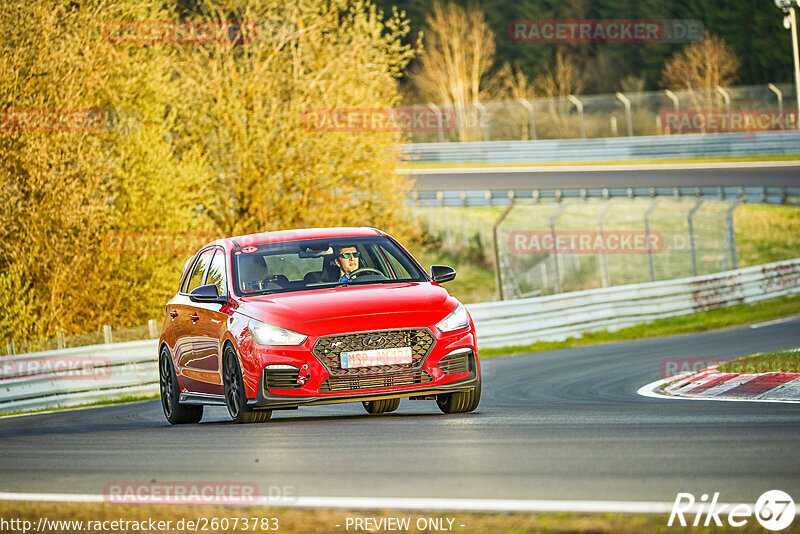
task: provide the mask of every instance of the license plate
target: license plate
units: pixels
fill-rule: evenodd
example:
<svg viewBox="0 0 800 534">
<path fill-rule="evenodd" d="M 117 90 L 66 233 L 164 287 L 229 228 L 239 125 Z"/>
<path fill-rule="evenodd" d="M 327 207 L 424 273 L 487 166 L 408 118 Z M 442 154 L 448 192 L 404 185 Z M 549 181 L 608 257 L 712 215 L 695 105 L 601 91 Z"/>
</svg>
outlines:
<svg viewBox="0 0 800 534">
<path fill-rule="evenodd" d="M 376 366 L 404 364 L 412 363 L 412 354 L 411 347 L 400 347 L 396 348 L 392 348 L 347 352 L 341 352 L 341 368 L 354 368 Z"/>
</svg>

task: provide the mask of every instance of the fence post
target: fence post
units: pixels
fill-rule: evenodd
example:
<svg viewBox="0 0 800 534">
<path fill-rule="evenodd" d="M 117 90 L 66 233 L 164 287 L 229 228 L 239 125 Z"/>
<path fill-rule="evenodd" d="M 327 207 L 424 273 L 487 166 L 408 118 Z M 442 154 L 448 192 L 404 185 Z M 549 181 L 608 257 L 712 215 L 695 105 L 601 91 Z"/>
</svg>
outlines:
<svg viewBox="0 0 800 534">
<path fill-rule="evenodd" d="M 428 106 L 435 114 L 438 119 L 438 136 L 439 142 L 444 142 L 443 122 L 440 108 L 434 104 L 430 103 L 429 102 Z"/>
<path fill-rule="evenodd" d="M 155 319 L 151 319 L 149 320 L 148 321 L 148 326 L 150 337 L 151 339 L 155 339 L 158 338 L 157 323 Z"/>
<path fill-rule="evenodd" d="M 695 213 L 699 210 L 704 201 L 703 199 L 698 199 L 694 206 L 689 212 L 687 216 L 688 229 L 689 233 L 690 246 L 692 269 L 693 276 L 698 276 L 698 272 L 696 256 L 696 248 L 693 221 Z"/>
<path fill-rule="evenodd" d="M 7 355 L 11 356 L 12 354 L 13 356 L 14 352 L 12 340 L 7 340 L 6 345 L 6 349 Z"/>
<path fill-rule="evenodd" d="M 534 107 L 530 101 L 524 98 L 520 98 L 519 101 L 527 110 L 528 114 L 528 124 L 529 140 L 536 140 L 537 138 L 535 123 Z"/>
<path fill-rule="evenodd" d="M 563 290 L 562 285 L 560 260 L 560 256 L 557 249 L 557 239 L 555 227 L 556 221 L 567 207 L 564 203 L 560 203 L 558 208 L 549 221 L 549 226 L 553 242 L 554 252 L 554 264 L 556 272 L 555 280 L 556 282 L 556 293 L 561 293 Z"/>
<path fill-rule="evenodd" d="M 576 106 L 578 112 L 581 138 L 585 140 L 587 136 L 586 131 L 584 116 L 584 107 L 582 102 L 578 98 L 573 95 L 569 95 L 567 98 L 569 102 Z"/>
<path fill-rule="evenodd" d="M 610 283 L 607 262 L 607 257 L 605 251 L 605 246 L 599 251 L 601 271 L 601 281 L 603 287 L 609 287 Z M 605 242 L 604 229 L 604 220 L 613 207 L 613 201 L 609 201 L 607 205 L 598 217 L 597 224 L 598 231 L 603 242 Z"/>
<path fill-rule="evenodd" d="M 57 343 L 57 347 L 59 350 L 67 348 L 66 347 L 65 340 L 65 336 L 64 332 L 57 332 L 56 337 Z"/>
<path fill-rule="evenodd" d="M 731 100 L 728 91 L 717 85 L 716 90 L 723 98 L 724 103 L 726 111 L 726 112 L 730 113 L 730 106 Z"/>
<path fill-rule="evenodd" d="M 782 93 L 778 87 L 771 83 L 769 83 L 768 86 L 769 89 L 776 94 L 778 103 L 779 112 L 781 119 L 781 129 L 785 129 L 783 122 L 783 104 Z"/>
<path fill-rule="evenodd" d="M 655 275 L 653 253 L 650 238 L 650 217 L 657 206 L 661 199 L 656 198 L 646 211 L 644 216 L 645 236 L 647 248 L 650 277 L 651 281 L 655 281 Z"/>
<path fill-rule="evenodd" d="M 483 136 L 482 141 L 489 141 L 490 139 L 488 121 L 488 113 L 484 105 L 477 100 L 472 103 L 480 113 L 481 117 Z"/>
<path fill-rule="evenodd" d="M 628 132 L 628 136 L 633 136 L 633 127 L 631 105 L 630 101 L 622 92 L 617 92 L 616 96 L 623 104 L 625 108 L 627 126 Z"/>
<path fill-rule="evenodd" d="M 737 199 L 726 212 L 726 228 L 722 270 L 723 271 L 727 271 L 727 258 L 730 253 L 731 259 L 732 269 L 738 269 L 738 256 L 736 248 L 735 231 L 733 220 L 733 213 L 741 202 L 741 199 Z"/>
<path fill-rule="evenodd" d="M 104 325 L 103 327 L 104 343 L 109 344 L 113 343 L 112 336 L 112 330 L 110 325 Z"/>
<path fill-rule="evenodd" d="M 514 207 L 514 200 L 513 193 L 510 193 L 510 202 L 495 222 L 492 229 L 493 234 L 493 238 L 495 259 L 496 279 L 498 287 L 499 300 L 505 300 L 502 277 L 502 267 L 500 259 L 500 254 L 498 234 L 499 227 L 500 225 Z"/>
</svg>

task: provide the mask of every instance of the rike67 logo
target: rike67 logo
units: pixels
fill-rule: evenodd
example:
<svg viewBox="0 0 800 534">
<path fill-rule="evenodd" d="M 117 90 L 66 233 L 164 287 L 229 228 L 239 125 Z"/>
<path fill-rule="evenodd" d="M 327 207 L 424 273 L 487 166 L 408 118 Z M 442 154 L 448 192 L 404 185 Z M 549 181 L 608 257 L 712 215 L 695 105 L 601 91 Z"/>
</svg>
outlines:
<svg viewBox="0 0 800 534">
<path fill-rule="evenodd" d="M 796 512 L 796 507 L 792 498 L 786 493 L 780 490 L 769 490 L 762 494 L 756 502 L 754 507 L 748 504 L 722 504 L 718 502 L 720 492 L 715 492 L 709 503 L 707 494 L 703 494 L 697 504 L 694 496 L 690 493 L 678 493 L 670 514 L 667 526 L 671 527 L 676 520 L 680 526 L 696 526 L 710 527 L 713 520 L 714 526 L 723 527 L 723 518 L 727 519 L 727 523 L 733 527 L 743 527 L 755 515 L 757 522 L 765 529 L 771 531 L 780 531 L 785 529 L 793 522 Z M 689 525 L 684 514 L 691 520 L 694 513 L 694 519 Z"/>
</svg>

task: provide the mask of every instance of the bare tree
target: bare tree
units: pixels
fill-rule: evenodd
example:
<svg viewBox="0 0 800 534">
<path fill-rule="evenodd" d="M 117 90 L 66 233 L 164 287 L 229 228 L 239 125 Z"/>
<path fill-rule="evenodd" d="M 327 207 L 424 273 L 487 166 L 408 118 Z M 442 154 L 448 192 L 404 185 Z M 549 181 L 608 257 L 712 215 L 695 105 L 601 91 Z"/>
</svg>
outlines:
<svg viewBox="0 0 800 534">
<path fill-rule="evenodd" d="M 689 45 L 677 53 L 668 61 L 663 72 L 663 83 L 667 88 L 690 91 L 693 105 L 697 108 L 719 105 L 719 98 L 715 88 L 728 86 L 736 80 L 739 61 L 732 48 L 723 39 L 713 36 L 706 36 L 702 41 Z"/>
<path fill-rule="evenodd" d="M 580 94 L 584 87 L 584 77 L 576 61 L 568 56 L 560 49 L 556 54 L 554 63 L 551 68 L 538 76 L 535 80 L 534 85 L 537 90 L 546 97 L 563 97 Z"/>
<path fill-rule="evenodd" d="M 436 1 L 431 14 L 426 19 L 427 28 L 425 34 L 421 68 L 412 75 L 413 82 L 422 97 L 433 102 L 453 105 L 457 118 L 459 139 L 467 141 L 470 137 L 470 128 L 465 119 L 467 108 L 481 96 L 481 84 L 493 61 L 495 46 L 493 33 L 486 23 L 483 13 L 474 3 L 465 9 L 453 3 L 444 3 Z"/>
</svg>

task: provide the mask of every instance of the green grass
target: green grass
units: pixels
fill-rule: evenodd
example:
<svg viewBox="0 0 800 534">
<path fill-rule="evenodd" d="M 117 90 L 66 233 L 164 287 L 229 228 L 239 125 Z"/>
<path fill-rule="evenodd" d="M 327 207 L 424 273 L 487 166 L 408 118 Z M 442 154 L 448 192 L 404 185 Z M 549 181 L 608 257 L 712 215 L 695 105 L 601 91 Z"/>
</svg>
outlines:
<svg viewBox="0 0 800 534">
<path fill-rule="evenodd" d="M 656 320 L 652 322 L 623 329 L 613 332 L 603 331 L 584 334 L 582 338 L 570 338 L 564 341 L 550 342 L 540 342 L 528 345 L 483 349 L 479 351 L 482 358 L 495 356 L 535 352 L 590 345 L 600 343 L 648 338 L 700 332 L 729 327 L 786 316 L 800 314 L 800 295 L 773 299 L 753 304 L 743 304 L 687 315 Z"/>
<path fill-rule="evenodd" d="M 719 372 L 734 373 L 756 373 L 779 372 L 789 372 L 796 373 L 800 372 L 800 349 L 796 349 L 789 351 L 782 351 L 766 353 L 761 353 L 734 360 L 720 364 L 718 368 Z"/>
<path fill-rule="evenodd" d="M 147 395 L 135 396 L 131 395 L 109 400 L 101 401 L 94 403 L 77 406 L 63 407 L 49 408 L 38 410 L 28 410 L 0 413 L 0 418 L 14 415 L 31 414 L 47 412 L 52 412 L 72 410 L 80 408 L 87 408 L 144 401 L 157 399 L 160 397 L 157 393 L 153 395 Z"/>
<path fill-rule="evenodd" d="M 734 223 L 740 267 L 752 266 L 800 256 L 800 207 L 751 204 L 745 204 L 738 207 L 734 214 Z"/>
<path fill-rule="evenodd" d="M 751 156 L 733 157 L 691 158 L 640 160 L 622 160 L 587 162 L 572 162 L 556 161 L 541 163 L 496 163 L 474 162 L 405 162 L 400 168 L 416 169 L 421 168 L 469 168 L 492 167 L 531 167 L 556 165 L 561 166 L 565 165 L 578 166 L 603 165 L 632 165 L 694 163 L 737 162 L 782 161 L 794 161 L 800 159 L 800 154 L 784 155 Z"/>
</svg>

